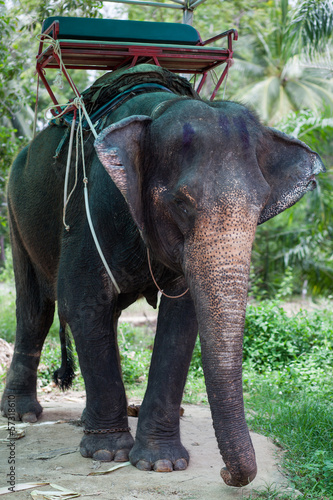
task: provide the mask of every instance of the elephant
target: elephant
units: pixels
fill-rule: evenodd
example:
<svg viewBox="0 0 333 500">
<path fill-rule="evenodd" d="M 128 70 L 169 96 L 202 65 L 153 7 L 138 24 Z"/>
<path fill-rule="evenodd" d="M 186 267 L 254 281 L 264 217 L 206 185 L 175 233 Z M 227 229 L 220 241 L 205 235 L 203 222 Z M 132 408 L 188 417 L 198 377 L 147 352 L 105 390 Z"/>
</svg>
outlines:
<svg viewBox="0 0 333 500">
<path fill-rule="evenodd" d="M 240 487 L 252 482 L 257 471 L 255 454 L 245 419 L 242 389 L 242 346 L 251 253 L 256 227 L 294 204 L 308 191 L 316 187 L 315 175 L 325 170 L 320 157 L 301 141 L 261 124 L 255 114 L 244 105 L 230 101 L 208 102 L 193 93 L 170 90 L 170 81 L 188 88 L 188 81 L 161 69 L 160 73 L 168 76 L 163 85 L 131 92 L 104 116 L 97 139 L 88 130 L 84 135 L 84 154 L 78 153 L 77 168 L 73 150 L 68 184 L 76 186 L 64 210 L 63 194 L 68 142 L 62 140 L 66 126 L 63 119 L 49 125 L 18 155 L 11 168 L 8 185 L 8 207 L 17 296 L 17 330 L 14 355 L 7 377 L 1 408 L 8 415 L 10 398 L 15 398 L 16 419 L 35 421 L 43 410 L 36 396 L 37 368 L 44 340 L 52 323 L 56 300 L 62 328 L 69 324 L 75 343 L 86 390 L 85 428 L 80 447 L 82 456 L 107 461 L 129 461 L 139 469 L 166 472 L 186 469 L 190 457 L 180 440 L 179 409 L 196 338 L 199 331 L 205 381 L 217 441 L 225 466 L 220 473 L 226 485 Z M 147 389 L 140 411 L 135 441 L 130 433 L 117 339 L 117 324 L 121 311 L 141 297 L 157 308 L 158 290 L 162 291 Z M 83 191 L 85 181 L 88 187 L 91 218 L 99 244 L 111 273 L 107 272 L 95 245 L 87 219 Z M 154 65 L 136 66 L 134 83 L 151 81 L 157 70 Z M 113 74 L 113 83 L 125 75 L 134 75 L 133 67 Z"/>
</svg>

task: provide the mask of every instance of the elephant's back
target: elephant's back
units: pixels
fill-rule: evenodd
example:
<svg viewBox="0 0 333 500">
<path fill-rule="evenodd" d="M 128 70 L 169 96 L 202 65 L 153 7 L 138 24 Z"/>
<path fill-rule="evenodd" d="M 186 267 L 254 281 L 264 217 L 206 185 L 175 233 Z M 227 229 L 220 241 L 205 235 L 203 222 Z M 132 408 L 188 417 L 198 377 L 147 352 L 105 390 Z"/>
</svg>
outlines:
<svg viewBox="0 0 333 500">
<path fill-rule="evenodd" d="M 53 157 L 64 132 L 61 128 L 50 126 L 43 131 L 27 146 L 20 152 L 14 161 L 10 171 L 7 189 L 8 208 L 13 232 L 20 237 L 20 244 L 24 246 L 32 261 L 48 275 L 54 275 L 57 265 L 60 251 L 62 228 L 62 207 L 64 176 L 59 174 L 58 170 L 64 170 L 62 163 L 58 163 Z"/>
</svg>

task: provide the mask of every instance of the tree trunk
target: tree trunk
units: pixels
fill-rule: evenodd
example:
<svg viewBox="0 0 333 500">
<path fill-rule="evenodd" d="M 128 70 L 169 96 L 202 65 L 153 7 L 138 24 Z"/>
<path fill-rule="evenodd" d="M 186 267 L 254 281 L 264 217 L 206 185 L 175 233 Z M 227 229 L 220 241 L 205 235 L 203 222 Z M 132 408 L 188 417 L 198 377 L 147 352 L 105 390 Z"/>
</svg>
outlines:
<svg viewBox="0 0 333 500">
<path fill-rule="evenodd" d="M 6 259 L 5 258 L 5 254 L 4 239 L 4 235 L 0 236 L 0 263 L 3 264 L 4 264 Z"/>
</svg>

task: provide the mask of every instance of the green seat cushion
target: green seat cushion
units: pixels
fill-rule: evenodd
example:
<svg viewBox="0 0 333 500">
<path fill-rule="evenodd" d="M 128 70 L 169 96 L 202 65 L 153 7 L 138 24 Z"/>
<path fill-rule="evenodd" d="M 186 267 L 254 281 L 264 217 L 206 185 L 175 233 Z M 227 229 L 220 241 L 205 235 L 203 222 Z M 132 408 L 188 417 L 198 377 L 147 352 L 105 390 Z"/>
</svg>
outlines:
<svg viewBox="0 0 333 500">
<path fill-rule="evenodd" d="M 72 17 L 54 16 L 48 18 L 43 22 L 42 31 L 44 31 L 55 21 L 59 21 L 59 33 L 58 38 L 70 40 L 72 39 L 81 40 L 108 41 L 154 43 L 163 44 L 196 45 L 200 40 L 198 33 L 192 26 L 174 23 L 117 20 L 109 19 L 81 18 Z"/>
</svg>

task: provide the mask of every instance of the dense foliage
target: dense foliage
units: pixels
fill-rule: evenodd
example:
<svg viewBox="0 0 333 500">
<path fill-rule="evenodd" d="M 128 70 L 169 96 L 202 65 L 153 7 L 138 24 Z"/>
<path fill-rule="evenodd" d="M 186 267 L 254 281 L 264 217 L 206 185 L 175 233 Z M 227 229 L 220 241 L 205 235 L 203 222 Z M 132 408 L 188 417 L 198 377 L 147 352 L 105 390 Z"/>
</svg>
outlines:
<svg viewBox="0 0 333 500">
<path fill-rule="evenodd" d="M 257 371 L 274 370 L 284 370 L 286 366 L 297 366 L 308 355 L 317 356 L 319 367 L 324 359 L 329 358 L 333 363 L 333 314 L 320 312 L 309 315 L 304 310 L 290 317 L 277 301 L 268 301 L 255 306 L 248 305 L 245 324 L 243 357 L 246 362 Z"/>
</svg>

